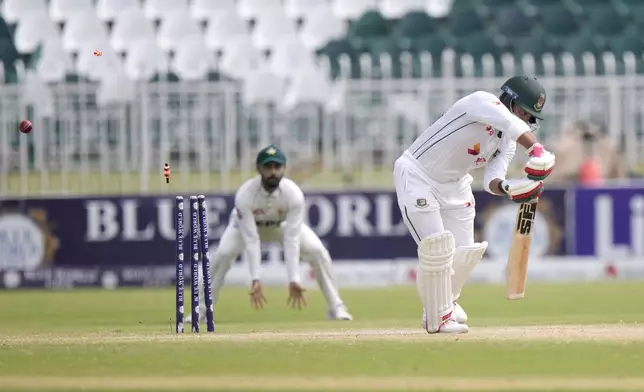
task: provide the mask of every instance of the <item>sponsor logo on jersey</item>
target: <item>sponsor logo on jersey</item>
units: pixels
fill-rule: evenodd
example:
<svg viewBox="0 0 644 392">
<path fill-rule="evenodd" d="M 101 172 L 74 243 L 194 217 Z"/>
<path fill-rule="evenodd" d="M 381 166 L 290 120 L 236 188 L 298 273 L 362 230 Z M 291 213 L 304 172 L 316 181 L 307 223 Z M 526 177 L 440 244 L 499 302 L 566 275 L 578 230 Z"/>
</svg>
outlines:
<svg viewBox="0 0 644 392">
<path fill-rule="evenodd" d="M 420 198 L 416 199 L 416 207 L 421 208 L 425 208 L 428 206 L 427 201 L 425 198 Z"/>
<path fill-rule="evenodd" d="M 487 162 L 486 158 L 481 157 L 477 158 L 477 159 L 475 163 L 475 165 L 478 165 L 483 164 Z"/>
<path fill-rule="evenodd" d="M 472 148 L 468 148 L 468 154 L 474 156 L 476 156 L 480 154 L 480 143 L 476 143 Z"/>
</svg>

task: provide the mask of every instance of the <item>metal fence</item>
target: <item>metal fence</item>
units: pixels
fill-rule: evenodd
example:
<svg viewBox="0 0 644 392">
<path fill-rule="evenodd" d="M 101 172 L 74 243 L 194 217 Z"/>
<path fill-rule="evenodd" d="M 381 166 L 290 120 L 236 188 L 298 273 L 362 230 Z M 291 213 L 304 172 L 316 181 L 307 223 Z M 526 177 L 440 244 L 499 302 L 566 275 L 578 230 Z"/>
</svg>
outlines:
<svg viewBox="0 0 644 392">
<path fill-rule="evenodd" d="M 249 90 L 241 84 L 230 82 L 167 82 L 141 83 L 129 86 L 130 98 L 120 102 L 101 99 L 106 84 L 79 83 L 50 86 L 6 85 L 0 87 L 0 195 L 115 194 L 231 190 L 255 171 L 253 161 L 257 150 L 268 143 L 276 143 L 289 155 L 291 175 L 310 187 L 336 188 L 389 186 L 393 162 L 405 147 L 458 97 L 480 89 L 496 93 L 507 76 L 452 76 L 392 79 L 380 76 L 356 80 L 340 79 L 334 84 L 329 106 L 303 102 L 286 110 L 274 102 L 248 104 L 244 96 Z M 644 122 L 643 109 L 644 76 L 632 74 L 618 75 L 548 75 L 541 78 L 549 94 L 545 119 L 541 127 L 541 138 L 547 142 L 559 133 L 564 122 L 576 119 L 590 119 L 604 123 L 613 139 L 623 150 L 626 161 L 631 168 L 644 163 Z M 33 132 L 25 136 L 18 131 L 18 122 L 29 118 L 34 125 Z M 173 174 L 171 184 L 166 185 L 161 172 L 165 161 L 170 164 Z"/>
</svg>

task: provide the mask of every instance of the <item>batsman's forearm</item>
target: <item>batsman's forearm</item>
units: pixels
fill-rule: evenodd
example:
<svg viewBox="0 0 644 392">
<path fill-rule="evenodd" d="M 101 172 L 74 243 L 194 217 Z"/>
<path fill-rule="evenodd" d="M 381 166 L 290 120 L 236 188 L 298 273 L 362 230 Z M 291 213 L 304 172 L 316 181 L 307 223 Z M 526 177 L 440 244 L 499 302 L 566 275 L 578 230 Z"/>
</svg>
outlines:
<svg viewBox="0 0 644 392">
<path fill-rule="evenodd" d="M 502 186 L 501 186 L 503 179 L 497 178 L 490 181 L 489 186 L 490 191 L 496 195 L 503 196 L 507 194 L 502 190 Z"/>
<path fill-rule="evenodd" d="M 532 131 L 528 132 L 525 132 L 516 140 L 518 144 L 522 146 L 527 149 L 529 149 L 533 144 L 537 143 L 537 140 Z"/>
</svg>

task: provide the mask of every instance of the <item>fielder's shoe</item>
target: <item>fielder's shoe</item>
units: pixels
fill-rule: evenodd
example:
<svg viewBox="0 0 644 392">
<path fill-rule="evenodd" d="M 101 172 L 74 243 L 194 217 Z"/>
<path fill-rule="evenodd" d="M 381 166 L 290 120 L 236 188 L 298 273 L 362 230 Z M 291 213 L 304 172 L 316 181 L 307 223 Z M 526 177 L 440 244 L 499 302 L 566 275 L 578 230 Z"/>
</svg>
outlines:
<svg viewBox="0 0 644 392">
<path fill-rule="evenodd" d="M 344 305 L 339 305 L 333 310 L 329 310 L 327 314 L 328 319 L 335 320 L 345 320 L 349 321 L 353 319 L 351 314 L 349 313 Z"/>
<path fill-rule="evenodd" d="M 427 311 L 423 310 L 423 317 L 422 326 L 427 332 L 431 334 L 440 333 L 467 333 L 469 330 L 468 326 L 464 324 L 460 324 L 455 321 L 451 315 L 439 326 L 437 330 L 432 330 L 428 329 L 426 312 Z"/>
<path fill-rule="evenodd" d="M 452 314 L 452 320 L 453 320 L 460 324 L 466 324 L 468 317 L 463 308 L 456 302 L 454 302 L 454 308 Z"/>
</svg>

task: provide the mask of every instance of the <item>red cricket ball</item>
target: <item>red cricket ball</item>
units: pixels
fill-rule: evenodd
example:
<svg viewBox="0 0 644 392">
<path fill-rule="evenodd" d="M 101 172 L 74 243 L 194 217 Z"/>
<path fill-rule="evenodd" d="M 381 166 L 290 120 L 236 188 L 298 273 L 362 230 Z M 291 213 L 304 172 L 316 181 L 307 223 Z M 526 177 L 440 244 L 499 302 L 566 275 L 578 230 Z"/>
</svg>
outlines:
<svg viewBox="0 0 644 392">
<path fill-rule="evenodd" d="M 32 131 L 32 124 L 31 122 L 27 120 L 24 120 L 20 122 L 19 127 L 20 132 L 24 133 L 28 133 Z"/>
</svg>

